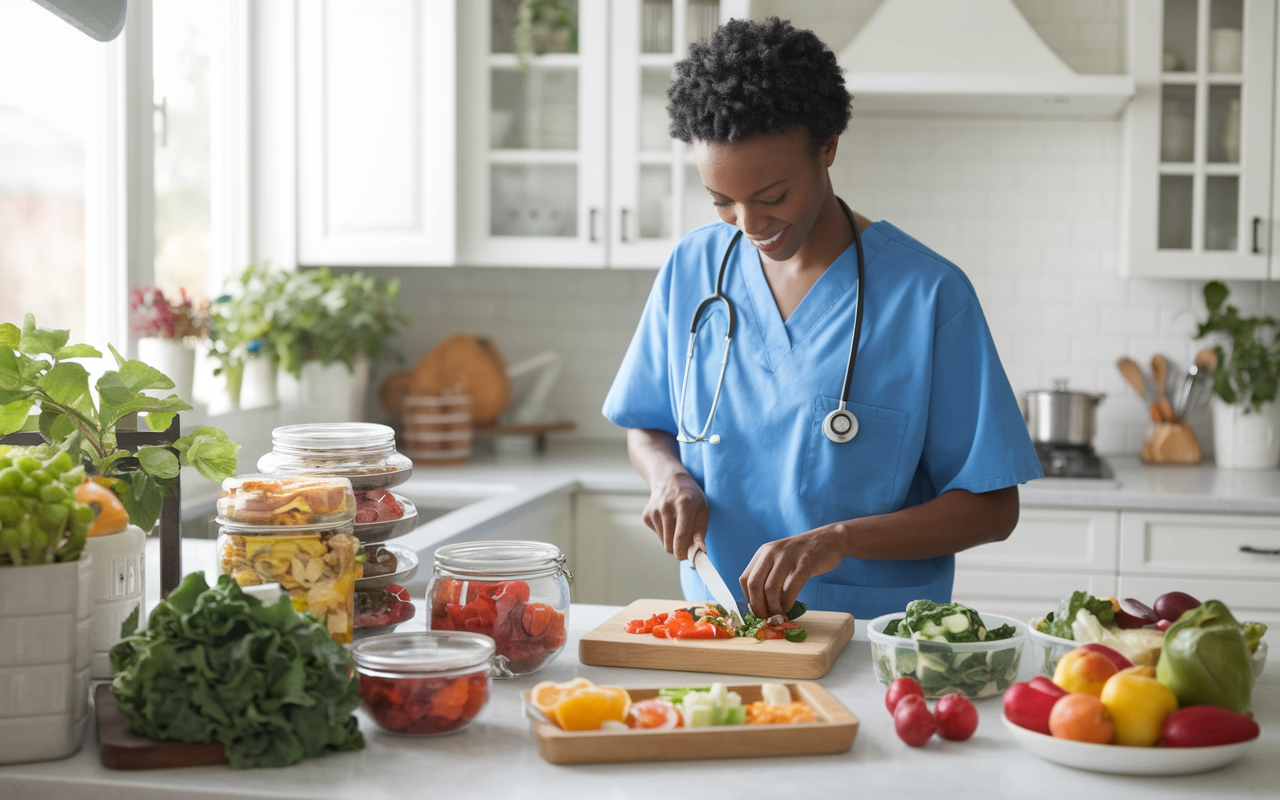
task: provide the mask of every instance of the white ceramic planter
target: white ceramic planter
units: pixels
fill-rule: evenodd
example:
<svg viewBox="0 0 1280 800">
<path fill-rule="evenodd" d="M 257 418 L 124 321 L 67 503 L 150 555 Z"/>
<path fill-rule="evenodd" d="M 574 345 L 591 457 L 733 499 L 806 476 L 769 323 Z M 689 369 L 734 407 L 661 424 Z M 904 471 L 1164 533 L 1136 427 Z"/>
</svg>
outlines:
<svg viewBox="0 0 1280 800">
<path fill-rule="evenodd" d="M 50 760 L 68 756 L 79 750 L 87 721 L 91 624 L 90 583 L 93 557 L 85 552 L 79 561 L 60 564 L 0 567 L 0 760 L 0 764 Z"/>
<path fill-rule="evenodd" d="M 112 673 L 109 657 L 110 648 L 120 641 L 121 625 L 135 609 L 139 609 L 139 627 L 145 626 L 145 533 L 136 525 L 129 525 L 125 530 L 115 534 L 93 537 L 86 542 L 86 551 L 92 555 L 93 561 L 90 585 L 92 608 L 90 675 L 91 679 L 111 679 Z"/>
<path fill-rule="evenodd" d="M 350 422 L 364 420 L 365 403 L 369 382 L 369 365 L 366 359 L 359 359 L 353 373 L 342 362 L 323 366 L 317 362 L 308 362 L 303 365 L 300 378 L 296 379 L 288 373 L 280 372 L 278 384 L 279 402 L 285 424 L 313 422 Z"/>
<path fill-rule="evenodd" d="M 175 383 L 174 390 L 148 390 L 147 394 L 160 397 L 173 393 L 188 402 L 192 402 L 195 361 L 195 351 L 181 340 L 174 340 L 155 337 L 143 337 L 138 340 L 138 360 L 161 371 Z"/>
<path fill-rule="evenodd" d="M 271 406 L 277 404 L 277 369 L 275 363 L 265 357 L 245 359 L 243 377 L 241 387 L 240 408 L 253 408 Z"/>
<path fill-rule="evenodd" d="M 1227 404 L 1215 395 L 1212 399 L 1214 433 L 1215 459 L 1218 467 L 1233 469 L 1274 469 L 1280 466 L 1280 403 L 1266 403 L 1260 412 L 1245 413 L 1245 406 Z"/>
</svg>

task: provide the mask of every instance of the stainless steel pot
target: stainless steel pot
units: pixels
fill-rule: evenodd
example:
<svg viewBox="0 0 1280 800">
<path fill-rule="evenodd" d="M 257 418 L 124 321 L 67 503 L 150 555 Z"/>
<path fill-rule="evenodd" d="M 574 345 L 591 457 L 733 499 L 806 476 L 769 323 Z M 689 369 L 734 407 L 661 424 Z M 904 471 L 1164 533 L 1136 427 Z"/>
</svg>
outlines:
<svg viewBox="0 0 1280 800">
<path fill-rule="evenodd" d="M 1097 405 L 1105 398 L 1105 394 L 1092 394 L 1067 390 L 1067 379 L 1055 380 L 1055 390 L 1031 390 L 1026 393 L 1026 407 L 1025 418 L 1031 438 L 1034 443 L 1062 446 L 1086 446 L 1091 445 L 1095 430 L 1095 413 Z"/>
</svg>

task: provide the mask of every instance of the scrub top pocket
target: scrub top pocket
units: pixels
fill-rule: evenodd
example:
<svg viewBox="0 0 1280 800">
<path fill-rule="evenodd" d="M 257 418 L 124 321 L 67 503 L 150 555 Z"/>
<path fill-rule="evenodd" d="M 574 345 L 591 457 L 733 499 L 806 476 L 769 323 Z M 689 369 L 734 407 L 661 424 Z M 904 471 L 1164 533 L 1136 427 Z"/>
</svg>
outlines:
<svg viewBox="0 0 1280 800">
<path fill-rule="evenodd" d="M 844 443 L 833 443 L 821 430 L 825 417 L 839 406 L 838 398 L 818 397 L 814 404 L 799 494 L 809 500 L 849 512 L 856 517 L 886 513 L 894 509 L 902 449 L 907 432 L 908 414 L 900 411 L 852 403 L 846 406 L 857 418 L 859 425 L 856 438 Z"/>
</svg>

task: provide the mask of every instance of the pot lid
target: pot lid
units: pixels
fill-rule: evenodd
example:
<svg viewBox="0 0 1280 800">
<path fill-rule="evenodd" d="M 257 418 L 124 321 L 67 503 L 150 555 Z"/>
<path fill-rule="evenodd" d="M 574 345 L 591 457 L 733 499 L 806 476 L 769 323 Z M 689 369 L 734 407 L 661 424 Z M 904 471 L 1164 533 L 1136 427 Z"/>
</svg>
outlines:
<svg viewBox="0 0 1280 800">
<path fill-rule="evenodd" d="M 1089 398 L 1099 402 L 1107 396 L 1103 393 L 1095 393 L 1075 391 L 1068 389 L 1069 379 L 1065 378 L 1057 378 L 1053 379 L 1054 387 L 1052 390 L 1046 389 L 1034 389 L 1027 392 L 1028 396 L 1045 394 L 1060 395 L 1077 395 Z"/>
</svg>

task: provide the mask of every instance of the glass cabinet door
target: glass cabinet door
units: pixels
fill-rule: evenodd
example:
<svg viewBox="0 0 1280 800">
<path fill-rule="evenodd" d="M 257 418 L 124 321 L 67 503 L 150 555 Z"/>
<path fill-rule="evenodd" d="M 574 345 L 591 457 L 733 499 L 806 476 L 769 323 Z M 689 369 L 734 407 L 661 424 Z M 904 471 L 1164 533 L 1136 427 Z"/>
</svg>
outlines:
<svg viewBox="0 0 1280 800">
<path fill-rule="evenodd" d="M 748 16 L 745 0 L 617 0 L 611 4 L 612 16 L 611 155 L 612 207 L 610 266 L 660 268 L 676 241 L 690 230 L 719 219 L 693 165 L 691 148 L 670 137 L 666 94 L 675 62 L 687 55 L 689 43 L 710 36 L 724 20 Z"/>
<path fill-rule="evenodd" d="M 512 0 L 464 3 L 461 37 L 473 62 L 465 80 L 461 101 L 471 123 L 460 131 L 460 144 L 468 165 L 462 193 L 468 230 L 466 260 L 472 263 L 500 265 L 601 266 L 606 260 L 605 211 L 607 4 L 584 0 L 541 0 L 533 4 Z"/>
<path fill-rule="evenodd" d="M 1133 226 L 1130 257 L 1132 274 L 1192 278 L 1264 277 L 1266 271 L 1272 140 L 1272 52 L 1275 40 L 1275 4 L 1266 0 L 1162 0 L 1148 5 L 1140 4 L 1131 25 L 1140 26 L 1155 21 L 1139 16 L 1152 10 L 1162 15 L 1158 25 L 1152 25 L 1159 49 L 1135 47 L 1135 67 L 1140 93 L 1152 98 L 1151 106 L 1134 103 L 1136 137 L 1132 141 L 1134 204 L 1149 202 L 1150 210 L 1133 206 L 1134 220 L 1148 219 L 1154 224 Z M 1144 127 L 1143 113 L 1149 106 L 1153 120 Z M 1148 130 L 1152 138 L 1142 142 L 1142 130 Z M 1150 157 L 1154 162 L 1149 172 L 1143 162 Z"/>
</svg>

